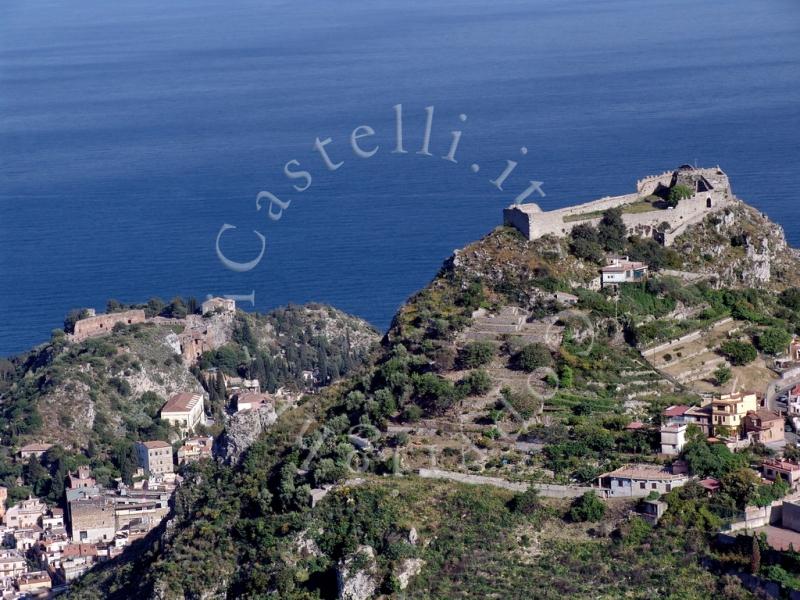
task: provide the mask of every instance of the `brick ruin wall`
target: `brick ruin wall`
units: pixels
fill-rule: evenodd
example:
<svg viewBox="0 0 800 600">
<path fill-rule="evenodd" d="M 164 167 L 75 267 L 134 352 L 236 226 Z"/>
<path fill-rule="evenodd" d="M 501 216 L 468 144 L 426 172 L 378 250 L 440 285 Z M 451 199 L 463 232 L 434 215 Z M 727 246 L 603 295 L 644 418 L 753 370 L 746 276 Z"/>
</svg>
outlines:
<svg viewBox="0 0 800 600">
<path fill-rule="evenodd" d="M 144 311 L 140 309 L 131 310 L 89 317 L 80 320 L 75 323 L 73 337 L 74 341 L 80 342 L 90 337 L 104 334 L 110 332 L 117 323 L 129 324 L 140 323 L 144 323 L 146 319 Z"/>
<path fill-rule="evenodd" d="M 603 211 L 635 202 L 652 194 L 661 186 L 668 186 L 673 175 L 671 171 L 637 181 L 637 193 L 604 198 L 590 202 L 557 210 L 543 212 L 535 205 L 512 206 L 504 210 L 504 223 L 519 229 L 530 241 L 549 234 L 561 237 L 568 235 L 573 228 L 580 224 L 598 225 L 602 217 L 565 221 L 565 218 L 590 213 Z M 656 231 L 662 223 L 667 223 L 670 228 L 663 233 L 663 243 L 668 246 L 690 225 L 701 221 L 707 215 L 717 211 L 734 201 L 726 180 L 725 185 L 708 192 L 700 192 L 691 198 L 681 201 L 676 208 L 638 213 L 623 214 L 623 220 L 627 226 L 631 235 L 635 234 L 644 237 L 653 237 Z M 711 207 L 707 206 L 710 198 Z"/>
</svg>

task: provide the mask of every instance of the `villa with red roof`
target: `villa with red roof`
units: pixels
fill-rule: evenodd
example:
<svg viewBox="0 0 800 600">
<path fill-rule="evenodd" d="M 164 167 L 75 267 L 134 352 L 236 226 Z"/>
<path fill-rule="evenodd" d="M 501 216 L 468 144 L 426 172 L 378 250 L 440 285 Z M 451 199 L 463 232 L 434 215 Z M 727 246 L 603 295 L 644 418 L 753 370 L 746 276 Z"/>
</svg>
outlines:
<svg viewBox="0 0 800 600">
<path fill-rule="evenodd" d="M 773 481 L 777 476 L 781 476 L 792 488 L 796 487 L 798 481 L 800 481 L 800 464 L 791 461 L 778 459 L 765 459 L 762 464 L 762 471 L 764 478 Z"/>
<path fill-rule="evenodd" d="M 161 418 L 171 423 L 184 435 L 190 431 L 194 431 L 197 426 L 204 424 L 205 420 L 204 416 L 203 395 L 196 393 L 181 392 L 174 395 L 165 403 L 161 410 L 160 414 Z"/>
</svg>

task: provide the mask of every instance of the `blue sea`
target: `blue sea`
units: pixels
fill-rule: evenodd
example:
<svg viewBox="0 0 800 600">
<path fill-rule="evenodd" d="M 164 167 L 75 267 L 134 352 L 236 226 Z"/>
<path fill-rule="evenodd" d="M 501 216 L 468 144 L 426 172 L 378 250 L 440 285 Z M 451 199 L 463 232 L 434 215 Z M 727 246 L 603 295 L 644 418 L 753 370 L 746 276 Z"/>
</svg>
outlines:
<svg viewBox="0 0 800 600">
<path fill-rule="evenodd" d="M 108 297 L 130 302 L 179 295 L 255 294 L 255 310 L 310 301 L 331 303 L 385 328 L 404 299 L 429 281 L 450 253 L 501 223 L 501 210 L 533 181 L 541 181 L 545 196 L 530 196 L 545 209 L 631 191 L 637 178 L 687 163 L 723 166 L 737 194 L 786 227 L 790 242 L 799 246 L 797 179 L 800 168 L 800 4 L 795 0 L 639 0 L 355 1 L 195 0 L 82 1 L 6 0 L 0 4 L 0 355 L 13 354 L 45 340 L 71 307 L 104 307 Z M 225 268 L 214 247 L 223 225 L 220 248 L 224 256 L 236 262 L 254 261 L 265 240 L 263 259 L 246 273 Z M 403 108 L 403 153 L 396 153 L 396 104 Z M 308 170 L 312 185 L 300 193 L 307 178 L 288 179 L 282 171 L 289 160 L 294 171 Z M 268 201 L 257 211 L 256 196 L 263 190 L 280 200 L 268 217 Z M 519 163 L 500 189 L 492 184 L 509 160 Z M 434 106 L 428 153 L 422 153 L 428 106 Z M 336 170 L 329 170 L 314 143 L 318 137 L 323 146 Z M 453 161 L 447 159 L 455 131 L 461 131 Z M 356 143 L 363 156 L 355 155 L 349 137 L 358 126 Z"/>
</svg>

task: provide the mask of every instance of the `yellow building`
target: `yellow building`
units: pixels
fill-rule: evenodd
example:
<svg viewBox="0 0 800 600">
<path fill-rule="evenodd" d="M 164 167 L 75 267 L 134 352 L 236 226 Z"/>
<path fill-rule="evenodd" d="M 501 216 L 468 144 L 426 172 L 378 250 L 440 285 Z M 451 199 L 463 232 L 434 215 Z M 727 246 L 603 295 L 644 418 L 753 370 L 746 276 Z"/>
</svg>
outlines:
<svg viewBox="0 0 800 600">
<path fill-rule="evenodd" d="M 744 424 L 744 419 L 749 411 L 756 411 L 758 408 L 758 402 L 756 394 L 737 392 L 739 393 L 725 394 L 711 401 L 712 411 L 712 424 L 715 436 L 720 432 L 720 428 L 725 427 L 733 434 L 740 432 Z"/>
</svg>

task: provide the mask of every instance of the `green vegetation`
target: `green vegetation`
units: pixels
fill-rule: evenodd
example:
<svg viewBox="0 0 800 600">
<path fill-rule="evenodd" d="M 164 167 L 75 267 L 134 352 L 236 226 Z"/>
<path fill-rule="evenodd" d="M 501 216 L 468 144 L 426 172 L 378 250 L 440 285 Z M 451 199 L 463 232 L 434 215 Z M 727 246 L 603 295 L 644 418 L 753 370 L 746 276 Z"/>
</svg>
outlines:
<svg viewBox="0 0 800 600">
<path fill-rule="evenodd" d="M 694 190 L 687 186 L 682 184 L 679 184 L 672 187 L 669 192 L 666 202 L 667 206 L 673 208 L 677 207 L 680 201 L 682 200 L 691 198 L 694 194 Z"/>
<path fill-rule="evenodd" d="M 496 350 L 494 344 L 487 342 L 473 342 L 465 346 L 459 354 L 459 360 L 463 368 L 472 369 L 484 366 L 490 363 L 494 357 Z"/>
<path fill-rule="evenodd" d="M 723 365 L 714 370 L 714 377 L 717 385 L 721 386 L 725 384 L 731 380 L 732 376 L 732 370 L 727 365 Z"/>
<path fill-rule="evenodd" d="M 594 492 L 588 492 L 574 500 L 569 512 L 570 519 L 576 522 L 583 522 L 588 521 L 595 522 L 600 520 L 604 516 L 606 509 L 606 505 L 598 498 Z"/>
<path fill-rule="evenodd" d="M 204 382 L 217 412 L 226 392 L 220 373 L 259 378 L 268 389 L 297 382 L 303 370 L 317 371 L 324 383 L 349 374 L 337 384 L 317 391 L 283 416 L 247 453 L 240 465 L 198 464 L 185 469 L 186 483 L 176 492 L 171 523 L 116 561 L 100 566 L 74 588 L 75 598 L 179 597 L 332 598 L 337 594 L 337 571 L 344 560 L 373 574 L 378 596 L 399 597 L 399 572 L 406 561 L 420 559 L 421 570 L 403 593 L 412 598 L 752 598 L 730 573 L 751 560 L 752 548 L 718 550 L 713 536 L 747 504 L 763 505 L 786 494 L 785 482 L 762 483 L 751 469 L 767 450 L 757 448 L 736 454 L 693 433 L 683 455 L 693 474 L 720 478 L 721 490 L 712 496 L 693 483 L 663 496 L 670 508 L 656 527 L 628 514 L 635 503 L 605 502 L 590 492 L 572 502 L 541 498 L 532 488 L 520 495 L 493 488 L 423 480 L 412 475 L 430 451 L 444 469 L 462 460 L 464 468 L 519 481 L 583 484 L 626 462 L 654 461 L 660 446 L 657 428 L 628 429 L 627 398 L 636 398 L 655 424 L 666 404 L 696 401 L 679 386 L 669 386 L 646 363 L 635 346 L 707 326 L 728 315 L 747 322 L 742 332 L 766 351 L 775 329 L 792 333 L 799 326 L 794 297 L 752 289 L 728 290 L 657 275 L 645 283 L 620 286 L 619 295 L 578 289 L 580 315 L 560 311 L 538 291 L 571 290 L 571 281 L 589 281 L 606 252 L 625 252 L 656 267 L 682 264 L 680 257 L 649 240 L 629 238 L 618 211 L 608 211 L 598 227 L 577 226 L 568 242 L 573 255 L 565 254 L 565 240 L 528 240 L 502 228 L 449 260 L 433 282 L 400 309 L 379 350 L 372 355 L 355 350 L 349 335 L 331 336 L 327 326 L 292 308 L 264 317 L 237 315 L 232 343 L 202 357 L 202 367 L 218 367 L 218 375 Z M 527 344 L 528 336 L 509 333 L 492 342 L 464 342 L 476 308 L 494 310 L 510 305 L 525 308 L 531 320 L 554 316 L 562 343 Z M 159 423 L 133 422 L 121 442 L 98 452 L 122 478 L 130 477 L 131 441 Z M 66 459 L 9 467 L 8 482 L 15 478 L 15 467 L 42 492 L 53 486 L 53 474 L 69 464 Z M 116 360 L 116 337 L 113 344 L 93 342 L 70 360 L 104 369 Z M 103 393 L 124 407 L 135 397 L 118 368 L 105 370 Z M 789 585 L 797 569 L 762 552 L 756 572 Z M 37 406 L 16 393 L 7 427 L 22 428 Z M 0 365 L 0 386 L 24 387 L 17 364 Z M 544 449 L 530 454 L 509 447 L 510 435 Z M 57 385 L 64 372 L 47 372 L 35 385 Z M 312 508 L 312 488 L 336 486 Z M 413 423 L 430 416 L 423 426 L 385 433 L 402 422 Z M 354 447 L 352 433 L 369 439 L 371 450 Z M 554 371 L 541 381 L 526 376 L 544 366 Z M 692 312 L 683 322 L 669 317 L 678 308 Z M 358 549 L 365 545 L 375 550 L 375 564 Z M 138 332 L 126 329 L 115 333 L 130 341 Z M 499 402 L 484 396 L 501 385 Z M 100 418 L 104 440 L 113 429 Z M 40 354 L 34 361 L 51 366 L 52 359 Z"/>
<path fill-rule="evenodd" d="M 775 327 L 770 327 L 759 333 L 756 338 L 756 344 L 759 350 L 765 353 L 773 355 L 778 355 L 786 352 L 789 345 L 792 339 L 792 335 L 785 330 Z"/>
<path fill-rule="evenodd" d="M 757 351 L 753 345 L 749 343 L 735 340 L 731 340 L 723 343 L 719 348 L 722 353 L 733 365 L 745 365 L 755 360 L 758 355 Z"/>
<path fill-rule="evenodd" d="M 552 358 L 550 350 L 544 345 L 540 343 L 533 343 L 525 346 L 515 355 L 514 360 L 515 367 L 526 372 L 532 372 L 541 367 L 548 367 L 552 365 Z"/>
</svg>

